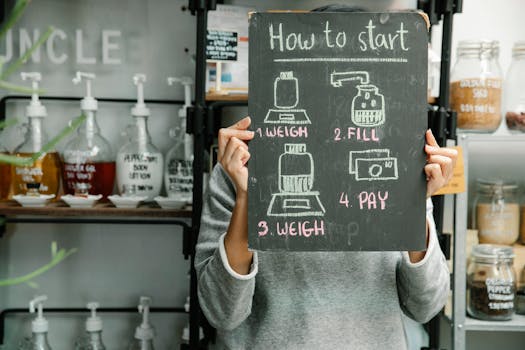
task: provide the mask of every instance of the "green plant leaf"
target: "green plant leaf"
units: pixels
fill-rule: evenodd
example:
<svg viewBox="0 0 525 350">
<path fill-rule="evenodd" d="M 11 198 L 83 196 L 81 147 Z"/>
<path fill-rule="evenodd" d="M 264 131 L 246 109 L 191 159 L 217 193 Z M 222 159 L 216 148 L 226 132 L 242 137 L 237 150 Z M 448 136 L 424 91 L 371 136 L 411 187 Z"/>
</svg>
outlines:
<svg viewBox="0 0 525 350">
<path fill-rule="evenodd" d="M 0 38 L 3 38 L 8 30 L 15 24 L 22 15 L 23 14 L 25 9 L 30 2 L 32 0 L 17 0 L 17 1 L 11 12 L 0 28 Z"/>
<path fill-rule="evenodd" d="M 57 135 L 49 142 L 43 146 L 40 152 L 33 153 L 31 157 L 34 161 L 35 160 L 39 159 L 42 155 L 48 152 L 54 148 L 60 141 L 74 131 L 85 121 L 86 117 L 85 115 L 81 115 L 75 119 Z"/>
<path fill-rule="evenodd" d="M 23 56 L 18 59 L 8 67 L 5 71 L 2 72 L 1 77 L 4 80 L 16 71 L 26 62 L 36 49 L 42 45 L 49 37 L 53 33 L 54 29 L 53 27 L 49 27 L 46 31 L 39 39 L 35 44 L 31 46 L 31 48 L 26 51 Z"/>
<path fill-rule="evenodd" d="M 26 94 L 32 94 L 35 90 L 32 89 L 27 87 L 21 86 L 8 82 L 4 80 L 0 80 L 0 88 L 2 88 L 8 90 Z M 42 92 L 41 90 L 37 90 L 37 91 L 40 95 Z"/>
<path fill-rule="evenodd" d="M 0 121 L 0 130 L 6 128 L 7 128 L 16 124 L 20 121 L 19 120 L 15 118 L 14 118 L 3 121 Z"/>
<path fill-rule="evenodd" d="M 31 280 L 39 276 L 48 271 L 66 259 L 70 256 L 78 251 L 78 249 L 74 248 L 67 251 L 62 249 L 55 255 L 49 263 L 28 274 L 19 277 L 2 280 L 0 280 L 0 287 L 6 286 L 10 286 L 25 283 L 32 284 L 37 287 L 39 286 Z"/>
<path fill-rule="evenodd" d="M 86 117 L 85 115 L 81 115 L 75 119 L 57 135 L 50 141 L 42 147 L 41 151 L 32 154 L 31 157 L 19 157 L 12 155 L 0 154 L 0 163 L 7 163 L 16 166 L 31 166 L 35 160 L 39 159 L 42 155 L 50 151 L 64 138 L 74 131 L 85 121 Z"/>
</svg>

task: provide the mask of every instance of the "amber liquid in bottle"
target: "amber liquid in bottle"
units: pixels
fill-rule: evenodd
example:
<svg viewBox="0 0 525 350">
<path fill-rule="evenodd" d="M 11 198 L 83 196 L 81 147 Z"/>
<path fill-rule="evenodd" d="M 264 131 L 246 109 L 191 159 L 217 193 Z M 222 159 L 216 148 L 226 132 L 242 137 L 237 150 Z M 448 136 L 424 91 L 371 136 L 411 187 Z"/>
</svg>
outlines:
<svg viewBox="0 0 525 350">
<path fill-rule="evenodd" d="M 11 168 L 10 164 L 0 162 L 0 200 L 7 200 L 10 192 L 11 186 Z"/>
<path fill-rule="evenodd" d="M 34 162 L 34 164 L 30 166 L 13 166 L 11 171 L 12 179 L 13 195 L 21 194 L 23 195 L 27 194 L 27 184 L 40 184 L 39 190 L 39 194 L 52 194 L 57 195 L 59 190 L 60 182 L 61 162 L 58 152 L 46 153 L 43 157 L 42 157 Z M 16 155 L 20 157 L 30 157 L 32 153 L 17 153 Z"/>
<path fill-rule="evenodd" d="M 63 174 L 64 192 L 67 194 L 75 195 L 76 190 L 79 183 L 87 184 L 88 193 L 94 195 L 102 194 L 105 199 L 112 194 L 116 172 L 116 162 L 97 162 L 95 163 L 82 163 L 80 164 L 64 163 L 63 170 Z"/>
</svg>

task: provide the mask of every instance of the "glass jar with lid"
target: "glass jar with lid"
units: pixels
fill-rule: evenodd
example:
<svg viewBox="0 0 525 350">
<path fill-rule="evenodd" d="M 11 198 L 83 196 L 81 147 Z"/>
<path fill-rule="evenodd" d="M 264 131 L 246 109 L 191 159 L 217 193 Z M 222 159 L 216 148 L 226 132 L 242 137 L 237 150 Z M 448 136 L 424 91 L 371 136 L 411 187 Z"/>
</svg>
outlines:
<svg viewBox="0 0 525 350">
<path fill-rule="evenodd" d="M 470 132 L 494 132 L 500 124 L 501 120 L 502 76 L 500 65 L 497 58 L 499 54 L 499 45 L 497 41 L 478 40 L 460 41 L 457 50 L 457 59 L 451 74 L 450 102 L 451 108 L 457 112 L 457 126 L 459 131 Z"/>
<path fill-rule="evenodd" d="M 518 187 L 516 183 L 512 182 L 504 182 L 500 180 L 491 180 L 477 179 L 477 193 L 475 199 L 472 213 L 473 223 L 473 227 L 478 230 L 479 243 L 485 243 L 507 245 L 511 245 L 518 239 L 520 226 L 520 210 L 518 198 Z"/>
<path fill-rule="evenodd" d="M 512 247 L 486 244 L 481 244 L 473 247 L 471 255 L 471 262 L 468 268 L 467 275 L 467 311 L 469 315 L 475 318 L 486 320 L 510 320 L 514 313 L 514 302 L 516 290 L 516 274 L 513 268 L 514 253 Z"/>
<path fill-rule="evenodd" d="M 525 132 L 525 41 L 519 41 L 514 44 L 512 52 L 512 61 L 506 76 L 504 84 L 504 106 L 503 108 L 507 126 L 511 132 Z"/>
</svg>

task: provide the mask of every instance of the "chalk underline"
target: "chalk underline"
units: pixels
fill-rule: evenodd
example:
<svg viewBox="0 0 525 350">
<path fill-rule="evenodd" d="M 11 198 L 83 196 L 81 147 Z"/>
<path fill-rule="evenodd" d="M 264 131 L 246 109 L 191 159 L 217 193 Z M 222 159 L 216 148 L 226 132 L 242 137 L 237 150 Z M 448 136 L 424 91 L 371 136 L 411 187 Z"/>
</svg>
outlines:
<svg viewBox="0 0 525 350">
<path fill-rule="evenodd" d="M 273 62 L 360 62 L 383 63 L 388 62 L 399 63 L 407 63 L 409 59 L 403 58 L 377 58 L 373 57 L 365 58 L 346 58 L 320 57 L 318 58 L 292 58 L 274 59 Z"/>
</svg>

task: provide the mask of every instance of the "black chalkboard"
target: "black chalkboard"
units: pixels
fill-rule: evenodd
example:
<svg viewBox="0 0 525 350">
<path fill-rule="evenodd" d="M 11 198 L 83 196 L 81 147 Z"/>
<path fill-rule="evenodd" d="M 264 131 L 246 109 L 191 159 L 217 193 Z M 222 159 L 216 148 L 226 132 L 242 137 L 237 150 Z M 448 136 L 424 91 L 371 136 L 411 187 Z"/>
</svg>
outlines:
<svg viewBox="0 0 525 350">
<path fill-rule="evenodd" d="M 249 193 L 249 247 L 256 250 L 331 251 L 357 250 L 378 251 L 403 250 L 421 250 L 425 248 L 425 198 L 426 194 L 424 136 L 427 125 L 427 26 L 421 15 L 413 12 L 391 13 L 255 13 L 250 17 L 249 78 L 249 112 L 256 137 L 249 143 L 250 152 L 248 189 Z"/>
<path fill-rule="evenodd" d="M 207 60 L 216 61 L 237 61 L 237 55 L 238 33 L 234 32 L 227 31 L 207 30 L 206 55 Z"/>
</svg>

